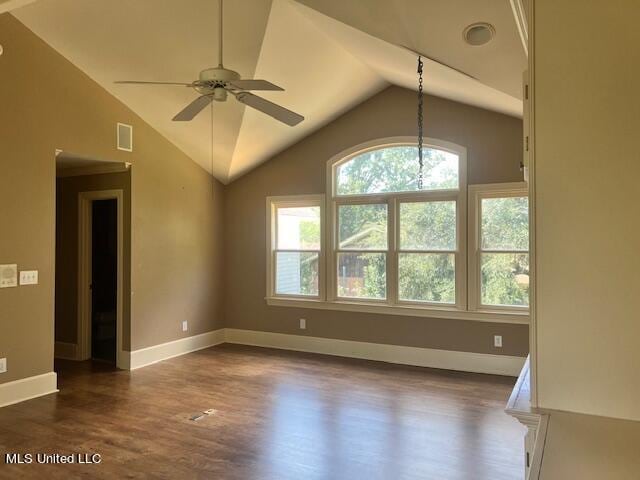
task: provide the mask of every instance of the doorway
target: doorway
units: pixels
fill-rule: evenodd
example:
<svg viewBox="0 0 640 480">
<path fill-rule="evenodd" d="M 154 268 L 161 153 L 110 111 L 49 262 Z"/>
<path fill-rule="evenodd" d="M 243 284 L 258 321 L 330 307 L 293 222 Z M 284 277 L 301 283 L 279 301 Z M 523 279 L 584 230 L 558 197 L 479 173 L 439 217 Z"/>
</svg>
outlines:
<svg viewBox="0 0 640 480">
<path fill-rule="evenodd" d="M 78 196 L 78 231 L 79 237 L 78 260 L 78 359 L 83 360 L 91 359 L 110 363 L 120 368 L 127 368 L 122 348 L 123 326 L 123 190 L 105 190 L 99 191 L 80 192 Z"/>
<path fill-rule="evenodd" d="M 92 228 L 91 237 L 91 281 L 90 285 L 91 303 L 91 359 L 106 362 L 116 365 L 117 340 L 117 228 L 117 199 L 106 199 L 92 201 L 91 224 Z"/>
</svg>

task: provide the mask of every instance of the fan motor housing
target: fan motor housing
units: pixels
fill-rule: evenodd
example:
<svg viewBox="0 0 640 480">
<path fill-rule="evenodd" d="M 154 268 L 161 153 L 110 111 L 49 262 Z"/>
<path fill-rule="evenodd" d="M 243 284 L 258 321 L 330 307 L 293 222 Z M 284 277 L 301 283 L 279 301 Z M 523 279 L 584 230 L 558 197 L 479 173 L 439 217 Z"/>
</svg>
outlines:
<svg viewBox="0 0 640 480">
<path fill-rule="evenodd" d="M 203 82 L 210 82 L 214 83 L 218 82 L 223 83 L 232 81 L 240 79 L 240 76 L 237 72 L 220 67 L 211 68 L 201 71 L 199 75 L 199 80 Z"/>
</svg>

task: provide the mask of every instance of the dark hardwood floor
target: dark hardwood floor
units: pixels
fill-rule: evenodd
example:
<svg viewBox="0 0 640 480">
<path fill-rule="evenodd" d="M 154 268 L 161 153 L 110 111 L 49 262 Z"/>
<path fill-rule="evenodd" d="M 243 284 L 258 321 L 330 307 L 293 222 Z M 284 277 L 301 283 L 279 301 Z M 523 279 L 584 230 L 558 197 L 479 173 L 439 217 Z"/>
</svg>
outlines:
<svg viewBox="0 0 640 480">
<path fill-rule="evenodd" d="M 222 345 L 130 372 L 115 371 L 99 364 L 66 362 L 57 363 L 60 393 L 0 409 L 0 453 L 100 453 L 103 462 L 96 465 L 7 465 L 0 458 L 0 478 L 89 479 L 149 478 L 182 479 L 338 480 L 411 479 L 513 480 L 522 478 L 522 428 L 502 411 L 515 379 L 496 376 L 468 374 L 250 347 Z M 218 412 L 199 421 L 188 420 L 193 413 L 213 407 Z"/>
</svg>

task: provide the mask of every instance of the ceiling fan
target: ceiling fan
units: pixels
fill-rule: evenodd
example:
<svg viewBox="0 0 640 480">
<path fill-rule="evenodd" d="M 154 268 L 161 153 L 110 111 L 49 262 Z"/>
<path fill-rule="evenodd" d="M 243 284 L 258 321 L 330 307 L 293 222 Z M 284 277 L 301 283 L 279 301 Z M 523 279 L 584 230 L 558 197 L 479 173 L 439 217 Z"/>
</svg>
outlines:
<svg viewBox="0 0 640 480">
<path fill-rule="evenodd" d="M 171 82 L 135 81 L 116 81 L 117 84 L 168 85 L 191 87 L 201 95 L 173 117 L 172 121 L 190 121 L 213 101 L 225 102 L 229 93 L 238 101 L 262 112 L 290 126 L 294 126 L 304 120 L 303 116 L 249 92 L 247 90 L 283 91 L 284 89 L 265 80 L 253 79 L 241 79 L 239 72 L 224 68 L 223 63 L 223 0 L 219 0 L 219 63 L 217 67 L 206 69 L 200 72 L 199 79 L 189 83 Z"/>
</svg>

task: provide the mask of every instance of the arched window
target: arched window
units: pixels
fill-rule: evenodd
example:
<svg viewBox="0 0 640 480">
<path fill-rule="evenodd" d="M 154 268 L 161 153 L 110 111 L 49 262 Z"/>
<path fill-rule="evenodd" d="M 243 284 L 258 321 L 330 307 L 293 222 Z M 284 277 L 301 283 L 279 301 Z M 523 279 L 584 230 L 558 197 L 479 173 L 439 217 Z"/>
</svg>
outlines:
<svg viewBox="0 0 640 480">
<path fill-rule="evenodd" d="M 335 170 L 335 194 L 340 195 L 357 195 L 378 193 L 415 192 L 419 191 L 418 184 L 418 154 L 416 145 L 392 145 L 379 147 L 364 151 L 338 163 Z M 423 147 L 423 190 L 459 189 L 459 174 L 460 157 L 458 153 L 433 146 Z"/>
<path fill-rule="evenodd" d="M 415 138 L 392 138 L 359 146 L 332 159 L 329 164 L 328 181 L 332 184 L 329 213 L 329 226 L 332 231 L 329 253 L 328 299 L 336 301 L 375 302 L 397 305 L 407 304 L 420 305 L 430 304 L 447 308 L 466 307 L 464 289 L 466 254 L 465 243 L 466 208 L 465 149 L 457 145 L 432 139 L 425 139 L 423 154 L 423 187 L 419 189 L 418 174 L 418 154 Z"/>
</svg>

